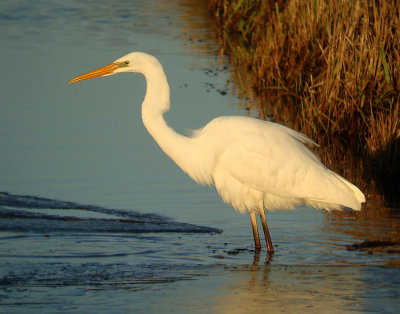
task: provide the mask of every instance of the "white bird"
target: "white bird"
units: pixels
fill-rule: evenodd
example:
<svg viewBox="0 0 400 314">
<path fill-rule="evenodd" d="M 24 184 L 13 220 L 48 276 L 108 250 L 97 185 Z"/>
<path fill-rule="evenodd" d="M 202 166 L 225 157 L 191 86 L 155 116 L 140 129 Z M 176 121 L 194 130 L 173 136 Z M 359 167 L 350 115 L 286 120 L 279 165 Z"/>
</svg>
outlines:
<svg viewBox="0 0 400 314">
<path fill-rule="evenodd" d="M 304 144 L 314 144 L 310 139 L 300 133 L 282 125 L 249 117 L 235 116 L 225 116 L 216 118 L 188 137 L 177 133 L 164 121 L 163 114 L 170 109 L 170 89 L 163 67 L 155 57 L 142 52 L 132 52 L 118 59 L 113 63 L 76 77 L 68 82 L 71 83 L 96 77 L 105 76 L 126 72 L 142 73 L 147 81 L 147 88 L 142 107 L 142 120 L 148 131 L 166 154 L 186 173 L 195 181 L 201 184 L 214 185 L 223 200 L 241 213 L 249 211 L 251 220 L 256 250 L 261 249 L 256 220 L 256 214 L 260 215 L 269 254 L 274 251 L 265 217 L 265 210 L 291 209 L 300 205 L 304 205 L 327 210 L 348 208 L 356 210 L 360 210 L 365 198 L 362 192 L 355 186 L 342 177 L 325 167 L 320 161 Z"/>
</svg>

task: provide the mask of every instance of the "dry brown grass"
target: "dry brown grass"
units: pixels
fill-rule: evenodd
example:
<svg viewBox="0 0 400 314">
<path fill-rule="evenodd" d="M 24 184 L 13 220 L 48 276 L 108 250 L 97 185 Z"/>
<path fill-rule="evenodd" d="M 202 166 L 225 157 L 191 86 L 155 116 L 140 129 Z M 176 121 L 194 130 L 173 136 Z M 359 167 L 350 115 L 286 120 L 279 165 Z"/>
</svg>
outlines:
<svg viewBox="0 0 400 314">
<path fill-rule="evenodd" d="M 363 161 L 355 164 L 364 171 L 360 177 L 369 184 L 386 177 L 388 165 L 396 178 L 391 177 L 392 184 L 398 183 L 400 158 L 398 140 L 400 136 L 399 108 L 400 94 L 400 2 L 393 0 L 352 0 L 322 0 L 306 1 L 296 0 L 276 1 L 210 0 L 210 9 L 215 15 L 219 26 L 221 43 L 237 69 L 235 77 L 243 89 L 251 88 L 259 97 L 258 108 L 262 117 L 272 113 L 274 119 L 283 122 L 291 121 L 290 126 L 302 131 L 332 152 L 332 144 L 337 147 L 336 157 L 343 158 L 349 151 Z M 400 195 L 399 183 L 394 192 Z"/>
</svg>

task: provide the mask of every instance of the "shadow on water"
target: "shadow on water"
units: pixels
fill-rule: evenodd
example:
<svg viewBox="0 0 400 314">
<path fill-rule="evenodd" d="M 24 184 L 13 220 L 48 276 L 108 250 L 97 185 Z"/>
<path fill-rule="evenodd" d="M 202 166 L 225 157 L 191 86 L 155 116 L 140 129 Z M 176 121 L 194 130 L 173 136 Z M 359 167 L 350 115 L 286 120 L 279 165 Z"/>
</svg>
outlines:
<svg viewBox="0 0 400 314">
<path fill-rule="evenodd" d="M 400 195 L 399 191 L 400 187 L 400 137 L 390 139 L 384 147 L 370 154 L 367 160 L 373 160 L 370 162 L 371 168 L 369 171 L 373 181 L 377 182 L 377 188 L 380 194 L 383 195 L 383 199 L 390 204 L 397 204 L 397 207 L 400 207 Z"/>
</svg>

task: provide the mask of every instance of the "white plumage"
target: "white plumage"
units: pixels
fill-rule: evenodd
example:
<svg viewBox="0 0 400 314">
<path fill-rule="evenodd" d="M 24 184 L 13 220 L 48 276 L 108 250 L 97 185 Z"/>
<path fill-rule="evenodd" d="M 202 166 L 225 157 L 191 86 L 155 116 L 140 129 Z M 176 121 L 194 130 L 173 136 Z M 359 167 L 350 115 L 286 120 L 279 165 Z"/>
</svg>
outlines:
<svg viewBox="0 0 400 314">
<path fill-rule="evenodd" d="M 319 160 L 304 144 L 315 144 L 304 135 L 282 125 L 248 117 L 230 116 L 215 118 L 204 127 L 196 131 L 189 137 L 178 134 L 166 124 L 162 114 L 170 108 L 170 90 L 163 68 L 157 59 L 150 55 L 140 52 L 134 52 L 116 60 L 111 64 L 72 79 L 71 83 L 99 76 L 111 75 L 122 72 L 134 72 L 141 73 L 145 76 L 147 83 L 146 95 L 142 105 L 142 120 L 149 132 L 166 154 L 172 158 L 183 171 L 200 184 L 214 185 L 224 201 L 240 212 L 250 211 L 256 248 L 260 248 L 257 227 L 255 223 L 255 213 L 260 213 L 269 252 L 274 252 L 265 219 L 264 210 L 290 209 L 300 205 L 306 205 L 318 208 L 333 209 L 351 208 L 359 211 L 365 198 L 362 192 L 355 186 L 323 165 Z"/>
</svg>

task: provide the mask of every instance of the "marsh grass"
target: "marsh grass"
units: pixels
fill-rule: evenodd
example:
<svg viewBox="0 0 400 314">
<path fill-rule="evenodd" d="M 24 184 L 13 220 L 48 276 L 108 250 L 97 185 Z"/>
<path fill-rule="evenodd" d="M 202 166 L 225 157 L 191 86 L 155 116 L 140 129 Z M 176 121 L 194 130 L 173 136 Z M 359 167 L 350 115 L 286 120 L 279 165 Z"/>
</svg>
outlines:
<svg viewBox="0 0 400 314">
<path fill-rule="evenodd" d="M 235 66 L 235 78 L 242 90 L 251 89 L 258 99 L 257 106 L 261 117 L 272 116 L 274 120 L 288 124 L 318 141 L 321 147 L 320 156 L 332 169 L 340 161 L 341 167 L 335 170 L 363 187 L 375 187 L 384 194 L 390 189 L 392 196 L 384 195 L 391 202 L 398 202 L 400 193 L 400 147 L 399 143 L 400 131 L 399 113 L 400 89 L 400 4 L 394 0 L 338 0 L 318 0 L 308 1 L 294 0 L 278 1 L 210 0 L 210 9 L 216 17 L 221 44 Z M 354 178 L 349 172 L 351 168 L 358 170 Z"/>
</svg>

